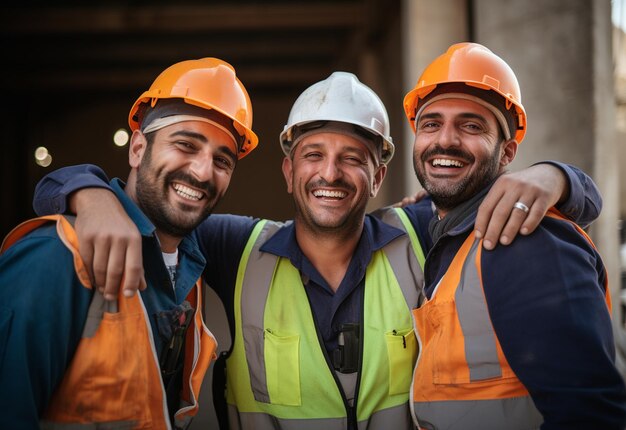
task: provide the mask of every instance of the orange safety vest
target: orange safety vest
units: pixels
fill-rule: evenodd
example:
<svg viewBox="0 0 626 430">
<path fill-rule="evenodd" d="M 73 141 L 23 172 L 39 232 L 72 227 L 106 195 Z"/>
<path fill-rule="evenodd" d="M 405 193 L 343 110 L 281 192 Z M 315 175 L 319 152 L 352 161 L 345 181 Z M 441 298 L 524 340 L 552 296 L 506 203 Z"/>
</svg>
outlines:
<svg viewBox="0 0 626 430">
<path fill-rule="evenodd" d="M 443 428 L 451 430 L 468 428 L 520 430 L 538 429 L 543 421 L 542 415 L 536 408 L 528 392 L 508 364 L 490 320 L 482 284 L 481 263 L 482 240 L 476 240 L 471 233 L 461 247 L 429 300 L 413 311 L 420 350 L 414 374 L 411 395 L 412 415 L 419 429 Z M 611 307 L 608 284 L 605 280 L 605 295 L 607 306 Z M 593 246 L 593 242 L 579 226 L 572 224 Z M 559 219 L 566 219 L 554 210 L 546 215 Z"/>
<path fill-rule="evenodd" d="M 149 319 L 139 293 L 130 299 L 121 295 L 110 310 L 99 292 L 95 292 L 89 310 L 82 337 L 63 378 L 52 397 L 41 423 L 44 428 L 69 429 L 92 428 L 100 424 L 109 429 L 171 429 L 166 397 Z M 198 411 L 198 396 L 202 380 L 211 362 L 216 356 L 216 340 L 204 324 L 202 317 L 201 286 L 199 280 L 186 298 L 195 310 L 194 319 L 187 330 L 185 344 L 184 381 L 181 396 L 181 405 L 175 416 L 175 428 L 185 428 Z M 2 252 L 27 233 L 48 222 L 55 222 L 58 235 L 74 257 L 74 269 L 84 288 L 93 289 L 78 250 L 78 243 L 74 228 L 65 216 L 55 215 L 32 219 L 17 226 L 7 237 L 2 246 Z"/>
</svg>

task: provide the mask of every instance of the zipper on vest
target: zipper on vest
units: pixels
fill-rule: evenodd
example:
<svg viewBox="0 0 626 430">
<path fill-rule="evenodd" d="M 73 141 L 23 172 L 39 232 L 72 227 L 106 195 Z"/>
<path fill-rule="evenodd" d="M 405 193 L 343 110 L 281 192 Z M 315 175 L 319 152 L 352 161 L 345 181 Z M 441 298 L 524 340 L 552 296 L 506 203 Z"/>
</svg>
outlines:
<svg viewBox="0 0 626 430">
<path fill-rule="evenodd" d="M 327 351 L 317 323 L 314 316 L 314 324 L 319 344 L 326 362 L 327 366 L 340 393 L 346 411 L 347 423 L 347 430 L 357 430 L 356 411 L 356 407 L 351 407 L 348 402 L 347 398 L 342 385 L 335 372 L 334 365 Z M 357 395 L 358 391 L 355 391 L 355 396 L 354 403 L 356 406 Z M 358 388 L 360 377 L 360 372 L 356 386 Z M 359 371 L 360 371 L 361 359 L 359 359 Z"/>
<path fill-rule="evenodd" d="M 359 342 L 358 374 L 355 390 L 354 401 L 354 405 L 351 409 L 352 415 L 348 421 L 348 429 L 358 430 L 357 409 L 358 404 L 363 362 L 363 354 L 364 344 L 366 340 L 364 337 L 364 327 L 365 311 L 364 307 L 365 297 L 365 291 L 362 292 L 361 297 L 360 309 L 361 309 L 359 324 L 359 336 L 360 342 Z M 363 282 L 363 290 L 365 287 L 365 278 L 360 282 Z"/>
</svg>

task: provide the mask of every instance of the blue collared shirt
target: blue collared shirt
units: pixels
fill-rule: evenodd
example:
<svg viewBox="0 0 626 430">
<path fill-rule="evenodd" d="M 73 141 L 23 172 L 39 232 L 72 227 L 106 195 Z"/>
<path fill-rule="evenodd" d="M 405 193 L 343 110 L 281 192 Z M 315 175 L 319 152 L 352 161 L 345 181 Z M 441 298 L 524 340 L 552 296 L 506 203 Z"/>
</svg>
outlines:
<svg viewBox="0 0 626 430">
<path fill-rule="evenodd" d="M 333 291 L 326 281 L 301 250 L 297 243 L 295 235 L 295 228 L 293 224 L 283 227 L 261 247 L 261 251 L 270 253 L 289 259 L 294 267 L 300 271 L 307 295 L 320 333 L 326 346 L 327 351 L 332 351 L 337 348 L 337 339 L 344 323 L 360 323 L 362 315 L 363 294 L 366 269 L 374 252 L 378 251 L 395 238 L 405 234 L 403 231 L 388 225 L 373 217 L 368 215 L 365 219 L 363 232 L 348 267 L 347 271 L 336 292 Z"/>
</svg>

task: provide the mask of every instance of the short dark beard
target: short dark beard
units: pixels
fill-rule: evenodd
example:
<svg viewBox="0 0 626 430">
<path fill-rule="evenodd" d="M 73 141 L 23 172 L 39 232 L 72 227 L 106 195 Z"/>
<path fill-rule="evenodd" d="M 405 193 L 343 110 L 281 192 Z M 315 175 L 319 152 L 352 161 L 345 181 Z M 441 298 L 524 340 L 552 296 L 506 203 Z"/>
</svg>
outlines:
<svg viewBox="0 0 626 430">
<path fill-rule="evenodd" d="M 176 219 L 167 205 L 166 196 L 171 182 L 177 179 L 183 180 L 193 186 L 206 192 L 208 201 L 213 201 L 217 192 L 213 183 L 205 182 L 199 182 L 181 171 L 170 172 L 164 175 L 161 169 L 155 171 L 152 167 L 151 153 L 153 145 L 149 141 L 140 165 L 137 170 L 136 196 L 138 205 L 158 230 L 174 237 L 182 238 L 190 233 L 211 213 L 214 207 L 210 205 L 196 218 L 192 220 Z M 163 187 L 158 186 L 161 178 Z"/>
<path fill-rule="evenodd" d="M 465 160 L 467 162 L 475 161 L 473 156 L 457 149 L 444 149 L 440 147 L 436 147 L 429 151 L 423 153 L 421 159 L 414 162 L 414 169 L 417 177 L 421 185 L 430 195 L 435 206 L 440 210 L 449 211 L 456 207 L 470 198 L 489 184 L 498 176 L 500 169 L 500 159 L 499 155 L 503 140 L 496 144 L 491 158 L 480 164 L 478 171 L 471 176 L 466 177 L 451 189 L 444 192 L 438 189 L 431 183 L 427 179 L 419 167 L 417 163 L 425 163 L 425 160 L 435 155 L 446 155 Z"/>
</svg>

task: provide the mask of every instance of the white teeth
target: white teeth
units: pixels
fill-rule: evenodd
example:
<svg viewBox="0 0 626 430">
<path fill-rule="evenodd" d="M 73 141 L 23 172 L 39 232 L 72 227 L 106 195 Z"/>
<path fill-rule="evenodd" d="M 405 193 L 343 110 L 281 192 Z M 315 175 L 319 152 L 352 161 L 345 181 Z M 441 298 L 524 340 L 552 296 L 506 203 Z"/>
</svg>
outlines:
<svg viewBox="0 0 626 430">
<path fill-rule="evenodd" d="M 343 198 L 348 195 L 347 194 L 347 193 L 342 191 L 320 190 L 315 190 L 312 194 L 316 197 L 320 197 L 339 198 Z"/>
<path fill-rule="evenodd" d="M 184 198 L 197 201 L 203 197 L 203 194 L 184 185 L 175 183 L 173 186 L 177 194 Z"/>
<path fill-rule="evenodd" d="M 449 166 L 458 167 L 462 167 L 465 165 L 461 162 L 456 160 L 444 159 L 435 159 L 431 162 L 434 167 L 438 166 L 451 167 Z"/>
</svg>

